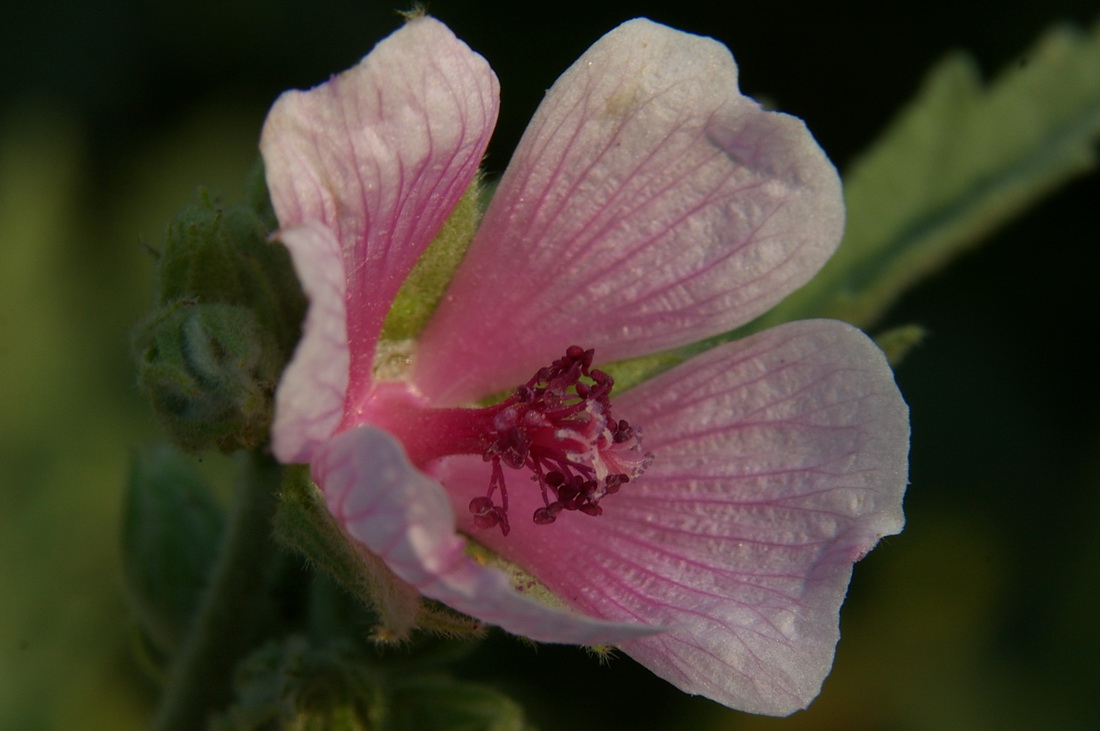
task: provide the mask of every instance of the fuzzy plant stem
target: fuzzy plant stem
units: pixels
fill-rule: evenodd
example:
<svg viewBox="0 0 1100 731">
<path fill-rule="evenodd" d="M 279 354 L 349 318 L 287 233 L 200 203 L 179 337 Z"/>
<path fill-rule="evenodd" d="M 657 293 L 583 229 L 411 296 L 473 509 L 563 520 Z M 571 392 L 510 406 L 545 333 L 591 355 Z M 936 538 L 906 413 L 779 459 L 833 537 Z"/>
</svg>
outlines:
<svg viewBox="0 0 1100 731">
<path fill-rule="evenodd" d="M 175 660 L 153 727 L 158 731 L 191 731 L 206 728 L 210 714 L 232 700 L 233 675 L 238 662 L 258 641 L 259 617 L 265 614 L 263 604 L 271 574 L 270 567 L 279 552 L 271 535 L 281 468 L 269 457 L 255 452 L 243 457 L 233 512 L 224 537 L 219 558 L 211 573 L 210 582 L 197 610 L 187 638 Z"/>
</svg>

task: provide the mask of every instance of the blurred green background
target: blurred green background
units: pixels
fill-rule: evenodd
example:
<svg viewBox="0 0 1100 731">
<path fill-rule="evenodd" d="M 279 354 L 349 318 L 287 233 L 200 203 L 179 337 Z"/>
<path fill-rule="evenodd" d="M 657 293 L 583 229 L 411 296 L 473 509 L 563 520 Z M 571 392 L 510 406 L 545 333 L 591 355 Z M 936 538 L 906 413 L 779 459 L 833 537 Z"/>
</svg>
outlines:
<svg viewBox="0 0 1100 731">
<path fill-rule="evenodd" d="M 133 660 L 117 547 L 120 493 L 130 449 L 160 436 L 136 390 L 128 352 L 128 332 L 150 301 L 152 264 L 143 244 L 158 242 L 164 225 L 200 183 L 232 202 L 239 199 L 266 109 L 282 88 L 310 86 L 351 65 L 400 22 L 391 3 L 283 0 L 46 2 L 0 9 L 0 550 L 0 729 L 142 729 L 155 699 L 156 685 Z M 1091 728 L 1097 723 L 1095 661 L 1100 648 L 1100 530 L 1099 382 L 1087 351 L 1096 336 L 1100 175 L 1073 182 L 902 300 L 883 324 L 922 323 L 931 335 L 897 371 L 912 409 L 914 434 L 907 532 L 887 540 L 858 567 L 845 612 L 835 670 L 811 709 L 786 720 L 753 718 L 681 695 L 622 657 L 603 667 L 572 647 L 536 649 L 496 636 L 461 665 L 466 676 L 495 684 L 525 703 L 539 728 L 668 729 L 922 729 Z M 487 166 L 500 172 L 543 91 L 588 44 L 622 20 L 641 15 L 725 41 L 740 61 L 743 89 L 803 118 L 842 170 L 915 90 L 925 69 L 949 49 L 970 49 L 987 73 L 1013 62 L 1051 21 L 1094 19 L 1096 1 L 875 4 L 744 3 L 620 2 L 533 5 L 435 0 L 428 8 L 491 62 L 501 79 L 504 108 Z"/>
</svg>

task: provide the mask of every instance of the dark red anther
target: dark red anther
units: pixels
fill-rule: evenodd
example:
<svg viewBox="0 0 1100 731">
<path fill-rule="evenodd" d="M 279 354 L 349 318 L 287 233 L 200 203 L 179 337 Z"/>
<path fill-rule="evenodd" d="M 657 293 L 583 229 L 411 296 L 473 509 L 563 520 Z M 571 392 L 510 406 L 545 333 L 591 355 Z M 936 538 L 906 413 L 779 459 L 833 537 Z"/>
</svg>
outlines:
<svg viewBox="0 0 1100 731">
<path fill-rule="evenodd" d="M 469 510 L 476 518 L 490 514 L 494 507 L 491 499 L 487 497 L 481 496 L 472 499 L 469 504 Z"/>
<path fill-rule="evenodd" d="M 614 429 L 612 429 L 612 434 L 614 443 L 622 443 L 630 440 L 635 437 L 635 431 L 626 420 L 620 420 Z"/>
<path fill-rule="evenodd" d="M 630 479 L 628 475 L 620 473 L 618 474 L 609 475 L 605 480 L 605 490 L 607 494 L 613 494 L 619 491 L 620 486 L 630 481 Z"/>
<path fill-rule="evenodd" d="M 500 527 L 505 536 L 508 532 L 508 498 L 502 464 L 514 469 L 527 468 L 538 483 L 544 505 L 533 512 L 532 521 L 539 526 L 554 523 L 560 511 L 567 510 L 598 516 L 604 511 L 598 503 L 606 496 L 618 492 L 623 484 L 642 474 L 653 457 L 642 452 L 638 434 L 627 421 L 612 418 L 610 396 L 615 380 L 604 371 L 591 368 L 595 350 L 570 345 L 564 356 L 538 371 L 527 383 L 516 388 L 510 398 L 492 409 L 492 426 L 482 455 L 493 464 L 488 494 L 472 500 L 469 506 L 474 525 L 480 528 Z M 500 506 L 492 500 L 499 487 Z"/>
<path fill-rule="evenodd" d="M 543 507 L 535 510 L 532 517 L 533 523 L 540 525 L 546 525 L 552 523 L 556 520 L 556 515 L 550 511 L 549 507 Z"/>
<path fill-rule="evenodd" d="M 580 487 L 578 485 L 579 478 L 576 477 L 560 485 L 556 490 L 558 499 L 566 509 L 573 510 L 577 508 L 577 501 L 581 493 Z"/>
<path fill-rule="evenodd" d="M 484 529 L 491 528 L 499 524 L 500 521 L 497 513 L 495 509 L 483 515 L 475 515 L 473 519 L 474 524 L 476 527 Z"/>
</svg>

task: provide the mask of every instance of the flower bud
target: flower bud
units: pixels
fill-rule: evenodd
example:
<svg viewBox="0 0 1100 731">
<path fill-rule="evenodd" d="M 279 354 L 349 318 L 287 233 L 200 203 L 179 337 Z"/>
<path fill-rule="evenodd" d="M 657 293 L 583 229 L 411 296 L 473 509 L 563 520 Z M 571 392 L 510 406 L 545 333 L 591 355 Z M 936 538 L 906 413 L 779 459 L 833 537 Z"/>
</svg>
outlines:
<svg viewBox="0 0 1100 731">
<path fill-rule="evenodd" d="M 157 310 L 140 325 L 134 337 L 140 384 L 172 438 L 185 449 L 196 450 L 216 446 L 225 452 L 251 448 L 268 441 L 274 387 L 298 339 L 305 301 L 284 247 L 267 241 L 268 216 L 244 206 L 221 209 L 203 195 L 199 203 L 183 209 L 169 227 L 157 260 Z"/>
<path fill-rule="evenodd" d="M 175 442 L 186 449 L 195 451 L 215 445 L 225 452 L 252 448 L 266 441 L 272 417 L 272 396 L 282 365 L 270 333 L 263 331 L 254 312 L 242 306 L 181 301 L 164 308 L 143 326 L 140 336 L 139 384 L 149 398 L 154 410 Z"/>
<path fill-rule="evenodd" d="M 204 196 L 198 204 L 186 207 L 169 226 L 158 262 L 158 303 L 163 306 L 182 301 L 239 305 L 254 311 L 262 328 L 273 333 L 277 345 L 289 353 L 297 340 L 306 302 L 285 248 L 268 240 L 270 225 L 266 217 L 244 206 L 221 208 Z"/>
</svg>

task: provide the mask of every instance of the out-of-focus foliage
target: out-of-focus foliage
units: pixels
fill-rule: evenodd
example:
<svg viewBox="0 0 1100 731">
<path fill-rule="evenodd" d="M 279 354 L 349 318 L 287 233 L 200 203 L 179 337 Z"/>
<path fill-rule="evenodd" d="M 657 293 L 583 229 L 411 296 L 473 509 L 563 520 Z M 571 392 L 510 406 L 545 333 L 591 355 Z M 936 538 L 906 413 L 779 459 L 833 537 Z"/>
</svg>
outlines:
<svg viewBox="0 0 1100 731">
<path fill-rule="evenodd" d="M 117 486 L 127 456 L 117 446 L 133 437 L 137 409 L 121 404 L 108 371 L 125 363 L 109 354 L 111 340 L 124 342 L 94 317 L 96 298 L 107 296 L 111 282 L 101 280 L 105 292 L 81 280 L 74 266 L 74 240 L 84 230 L 75 204 L 86 184 L 80 127 L 47 109 L 0 116 L 0 260 L 0 463 L 4 476 L 0 492 L 0 610 L 0 727 L 32 729 L 63 727 L 66 719 L 86 718 L 89 730 L 141 723 L 139 692 L 118 669 L 117 652 L 126 645 L 128 631 L 119 584 L 115 548 L 121 506 Z"/>
<path fill-rule="evenodd" d="M 193 193 L 197 179 L 222 190 L 237 190 L 255 158 L 254 130 L 224 112 L 216 126 L 203 113 L 179 122 L 167 139 L 142 144 L 108 180 L 92 170 L 87 134 L 72 116 L 46 102 L 0 109 L 0 277 L 0 466 L 5 474 L 0 493 L 0 629 L 0 727 L 26 730 L 69 728 L 110 731 L 148 726 L 151 683 L 135 659 L 142 642 L 125 605 L 119 542 L 124 486 L 132 448 L 163 437 L 137 392 L 128 341 L 135 319 L 150 303 L 152 268 L 140 238 L 158 236 L 176 208 Z"/>
</svg>

